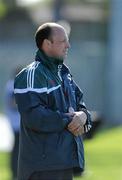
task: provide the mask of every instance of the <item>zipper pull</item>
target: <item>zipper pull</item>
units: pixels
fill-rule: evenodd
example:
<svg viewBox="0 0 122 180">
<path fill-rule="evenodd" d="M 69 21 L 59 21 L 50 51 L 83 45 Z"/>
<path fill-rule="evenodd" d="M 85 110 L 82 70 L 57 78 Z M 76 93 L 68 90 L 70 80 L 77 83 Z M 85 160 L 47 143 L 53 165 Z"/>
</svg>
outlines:
<svg viewBox="0 0 122 180">
<path fill-rule="evenodd" d="M 62 65 L 58 65 L 58 75 L 61 81 L 62 81 L 61 72 Z"/>
</svg>

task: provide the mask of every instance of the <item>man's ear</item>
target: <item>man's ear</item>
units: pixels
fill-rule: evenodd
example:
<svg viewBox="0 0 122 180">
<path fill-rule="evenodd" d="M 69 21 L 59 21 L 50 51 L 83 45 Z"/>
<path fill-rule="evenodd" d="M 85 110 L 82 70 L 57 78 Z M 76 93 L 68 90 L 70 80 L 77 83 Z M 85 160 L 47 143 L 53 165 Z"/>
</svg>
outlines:
<svg viewBox="0 0 122 180">
<path fill-rule="evenodd" d="M 43 42 L 46 47 L 50 47 L 51 43 L 51 41 L 47 39 L 43 39 L 45 40 Z"/>
</svg>

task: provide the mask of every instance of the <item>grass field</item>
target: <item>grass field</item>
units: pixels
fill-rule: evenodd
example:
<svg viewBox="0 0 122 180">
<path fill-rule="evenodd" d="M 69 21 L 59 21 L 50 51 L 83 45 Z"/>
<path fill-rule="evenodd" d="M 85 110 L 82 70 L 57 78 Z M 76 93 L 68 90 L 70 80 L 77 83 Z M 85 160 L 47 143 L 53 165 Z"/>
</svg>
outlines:
<svg viewBox="0 0 122 180">
<path fill-rule="evenodd" d="M 74 179 L 77 180 L 81 180 L 79 179 L 86 180 L 122 180 L 122 127 L 112 129 L 103 131 L 99 133 L 91 140 L 87 140 L 84 142 L 85 146 L 85 147 L 86 169 L 84 173 L 83 177 L 77 178 Z M 10 176 L 9 159 L 10 158 L 9 153 L 0 153 L 0 180 L 10 180 Z"/>
</svg>

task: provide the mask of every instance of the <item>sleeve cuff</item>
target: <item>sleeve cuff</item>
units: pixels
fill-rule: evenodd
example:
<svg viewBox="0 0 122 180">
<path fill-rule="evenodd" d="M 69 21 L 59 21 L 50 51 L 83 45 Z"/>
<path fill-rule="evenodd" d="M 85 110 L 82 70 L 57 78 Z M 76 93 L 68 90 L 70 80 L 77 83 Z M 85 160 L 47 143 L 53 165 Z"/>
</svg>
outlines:
<svg viewBox="0 0 122 180">
<path fill-rule="evenodd" d="M 60 116 L 63 121 L 64 126 L 66 126 L 72 121 L 72 117 L 71 117 L 64 113 L 58 111 L 58 112 Z"/>
</svg>

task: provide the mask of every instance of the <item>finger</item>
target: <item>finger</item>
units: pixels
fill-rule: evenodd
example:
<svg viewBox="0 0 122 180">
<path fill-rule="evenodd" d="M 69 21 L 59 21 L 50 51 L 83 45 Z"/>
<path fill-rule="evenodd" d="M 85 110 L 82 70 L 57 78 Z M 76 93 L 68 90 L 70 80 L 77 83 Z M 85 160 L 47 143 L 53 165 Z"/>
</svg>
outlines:
<svg viewBox="0 0 122 180">
<path fill-rule="evenodd" d="M 78 135 L 82 135 L 84 132 L 84 128 L 80 126 L 77 130 Z"/>
<path fill-rule="evenodd" d="M 74 119 L 72 120 L 76 122 L 77 120 L 77 124 L 78 123 L 82 126 L 87 122 L 85 120 L 80 118 L 80 117 L 76 115 L 72 118 Z"/>
<path fill-rule="evenodd" d="M 72 133 L 76 133 L 76 134 L 80 132 L 81 128 L 80 124 L 79 126 L 76 126 L 72 128 L 68 128 L 68 131 L 69 129 Z"/>
<path fill-rule="evenodd" d="M 78 136 L 78 133 L 76 131 L 72 131 L 68 130 L 75 136 Z"/>
<path fill-rule="evenodd" d="M 67 129 L 74 135 L 75 136 L 76 136 L 84 134 L 84 127 L 80 126 L 76 129 L 74 130 Z"/>
<path fill-rule="evenodd" d="M 72 127 L 74 128 L 68 128 L 68 131 L 69 129 L 72 133 L 73 132 L 77 131 L 78 127 L 76 126 Z"/>
<path fill-rule="evenodd" d="M 78 119 L 73 118 L 73 120 L 69 123 L 68 128 L 72 128 L 70 129 L 76 128 L 81 125 L 80 124 L 80 123 Z"/>
<path fill-rule="evenodd" d="M 69 129 L 73 131 L 73 130 L 77 129 L 80 125 L 81 124 L 77 123 L 74 122 L 73 124 L 69 125 L 68 126 Z"/>
<path fill-rule="evenodd" d="M 84 128 L 82 126 L 80 133 L 80 135 L 84 134 Z"/>
</svg>

